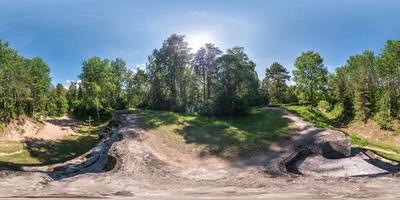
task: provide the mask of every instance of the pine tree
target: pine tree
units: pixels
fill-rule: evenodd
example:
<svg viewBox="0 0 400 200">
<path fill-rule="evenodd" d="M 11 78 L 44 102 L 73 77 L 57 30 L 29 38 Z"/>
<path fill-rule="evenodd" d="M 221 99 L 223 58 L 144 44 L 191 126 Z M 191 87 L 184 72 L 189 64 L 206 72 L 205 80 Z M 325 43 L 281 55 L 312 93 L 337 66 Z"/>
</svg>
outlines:
<svg viewBox="0 0 400 200">
<path fill-rule="evenodd" d="M 269 66 L 271 67 L 266 69 L 265 77 L 263 81 L 264 89 L 268 94 L 269 99 L 270 103 L 283 103 L 285 99 L 285 95 L 284 97 L 285 92 L 288 87 L 286 83 L 290 78 L 289 73 L 283 66 L 276 62 Z"/>
</svg>

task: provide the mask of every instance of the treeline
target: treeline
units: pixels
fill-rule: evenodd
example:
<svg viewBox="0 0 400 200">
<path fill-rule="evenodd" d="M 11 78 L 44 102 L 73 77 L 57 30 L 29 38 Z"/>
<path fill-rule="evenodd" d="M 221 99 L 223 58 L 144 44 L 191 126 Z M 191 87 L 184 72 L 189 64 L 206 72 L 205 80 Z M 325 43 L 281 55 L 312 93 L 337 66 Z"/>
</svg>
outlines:
<svg viewBox="0 0 400 200">
<path fill-rule="evenodd" d="M 255 71 L 255 63 L 249 59 L 243 48 L 237 47 L 229 49 L 224 53 L 212 44 L 207 44 L 193 55 L 183 36 L 174 34 L 164 41 L 160 49 L 155 49 L 148 59 L 146 69 L 137 69 L 133 71 L 127 68 L 125 62 L 120 59 L 113 61 L 96 57 L 91 58 L 83 62 L 83 71 L 80 77 L 80 83 L 73 82 L 68 89 L 67 96 L 69 108 L 76 116 L 85 118 L 91 116 L 95 119 L 107 118 L 113 109 L 125 109 L 131 107 L 136 107 L 190 113 L 198 113 L 206 115 L 233 115 L 246 113 L 249 106 L 258 105 L 263 102 L 258 77 Z"/>
<path fill-rule="evenodd" d="M 184 40 L 184 36 L 179 36 L 174 34 L 165 41 L 160 49 L 154 50 L 148 61 L 146 73 L 147 81 L 147 98 L 139 104 L 152 109 L 172 110 L 180 112 L 195 112 L 208 115 L 233 115 L 246 113 L 249 106 L 256 105 L 262 103 L 262 97 L 259 91 L 259 82 L 257 74 L 255 70 L 255 63 L 250 60 L 242 47 L 236 47 L 229 49 L 224 53 L 217 47 L 212 44 L 206 44 L 195 53 L 191 55 L 189 46 Z"/>
<path fill-rule="evenodd" d="M 286 83 L 290 78 L 288 71 L 281 64 L 275 63 L 266 70 L 266 77 L 263 81 L 263 87 L 264 95 L 268 97 L 270 103 L 306 103 L 311 105 L 315 108 L 320 107 L 327 109 L 332 108 L 334 104 L 341 106 L 343 110 L 341 118 L 346 121 L 357 120 L 365 123 L 371 119 L 376 121 L 385 129 L 392 129 L 394 125 L 393 123 L 399 119 L 400 111 L 400 40 L 389 40 L 379 55 L 375 55 L 373 51 L 364 51 L 362 54 L 350 56 L 345 65 L 336 69 L 335 73 L 329 73 L 323 64 L 323 60 L 319 54 L 311 51 L 302 53 L 296 60 L 294 64 L 296 69 L 293 72 L 293 80 L 295 84 L 289 87 Z"/>
<path fill-rule="evenodd" d="M 155 49 L 149 57 L 145 69 L 130 70 L 122 59 L 111 60 L 94 57 L 84 61 L 79 83 L 73 81 L 66 91 L 60 83 L 56 88 L 51 85 L 48 66 L 40 58 L 26 59 L 19 55 L 4 42 L 0 43 L 0 79 L 1 121 L 7 121 L 20 115 L 37 116 L 60 115 L 69 111 L 82 118 L 91 117 L 96 120 L 106 119 L 113 110 L 135 107 L 217 116 L 245 114 L 250 106 L 272 104 L 295 103 L 309 104 L 314 108 L 323 108 L 328 110 L 334 106 L 342 107 L 342 119 L 366 122 L 370 119 L 374 119 L 384 128 L 393 128 L 392 122 L 398 120 L 400 112 L 400 41 L 392 40 L 388 41 L 380 54 L 376 55 L 370 51 L 366 51 L 359 55 L 350 56 L 345 65 L 337 68 L 334 73 L 329 73 L 323 62 L 323 58 L 317 52 L 309 51 L 303 53 L 295 60 L 291 78 L 289 71 L 283 66 L 276 62 L 266 69 L 264 80 L 260 81 L 255 70 L 255 64 L 248 56 L 242 47 L 234 47 L 223 52 L 213 44 L 208 44 L 193 53 L 182 35 L 173 34 L 165 40 L 159 49 Z M 293 84 L 288 85 L 290 80 Z"/>
<path fill-rule="evenodd" d="M 9 122 L 14 119 L 24 115 L 29 117 L 40 118 L 47 116 L 59 116 L 64 114 L 67 110 L 67 101 L 65 97 L 66 91 L 60 83 L 55 88 L 51 83 L 51 79 L 49 75 L 50 70 L 47 64 L 41 59 L 37 57 L 35 58 L 29 59 L 19 55 L 17 51 L 9 47 L 8 43 L 0 40 L 0 124 Z"/>
</svg>

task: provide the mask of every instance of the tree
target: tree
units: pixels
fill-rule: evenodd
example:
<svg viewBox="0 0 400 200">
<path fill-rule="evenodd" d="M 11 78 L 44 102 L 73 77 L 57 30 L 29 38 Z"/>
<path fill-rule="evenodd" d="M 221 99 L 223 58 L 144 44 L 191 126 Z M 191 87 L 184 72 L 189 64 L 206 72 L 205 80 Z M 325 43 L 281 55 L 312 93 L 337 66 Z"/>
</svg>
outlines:
<svg viewBox="0 0 400 200">
<path fill-rule="evenodd" d="M 68 103 L 68 110 L 71 111 L 79 105 L 79 100 L 80 98 L 78 97 L 79 93 L 79 89 L 80 87 L 77 82 L 71 82 L 69 86 L 66 94 L 66 98 Z"/>
<path fill-rule="evenodd" d="M 109 100 L 113 108 L 122 109 L 123 109 L 127 108 L 127 104 L 128 104 L 126 97 L 126 93 L 125 89 L 127 84 L 128 72 L 127 67 L 126 69 L 126 64 L 122 59 L 118 58 L 114 61 L 111 61 L 110 68 L 111 66 L 112 78 L 112 83 L 109 94 Z"/>
<path fill-rule="evenodd" d="M 186 111 L 187 108 L 186 97 L 187 99 L 186 86 L 183 81 L 187 79 L 187 69 L 190 63 L 191 58 L 190 49 L 184 40 L 184 36 L 174 34 L 164 41 L 162 47 L 158 50 L 154 50 L 152 55 L 149 58 L 149 62 L 147 65 L 148 76 L 150 81 L 150 90 L 152 94 L 150 96 L 150 107 L 157 109 L 163 109 L 179 111 Z"/>
<path fill-rule="evenodd" d="M 334 82 L 334 87 L 335 99 L 339 102 L 344 102 L 347 94 L 347 87 L 346 82 L 348 82 L 346 75 L 347 72 L 345 67 L 338 67 L 336 70 L 336 72 Z"/>
<path fill-rule="evenodd" d="M 385 103 L 387 110 L 387 114 L 386 115 L 391 117 L 399 115 L 400 106 L 399 104 L 400 100 L 399 96 L 400 90 L 399 92 L 400 80 L 400 40 L 388 40 L 377 62 L 378 72 L 377 72 L 380 80 L 380 84 L 384 93 L 386 94 L 385 98 L 387 102 Z"/>
<path fill-rule="evenodd" d="M 27 59 L 19 55 L 16 50 L 9 47 L 8 43 L 0 40 L 0 118 L 0 122 L 8 122 L 13 119 L 18 118 L 22 115 L 25 115 L 37 117 L 47 115 L 47 111 L 45 105 L 50 92 L 50 85 L 49 68 L 43 60 L 39 58 Z"/>
<path fill-rule="evenodd" d="M 352 81 L 354 89 L 354 105 L 355 115 L 356 119 L 360 120 L 366 123 L 369 118 L 372 114 L 372 110 L 374 105 L 373 100 L 373 92 L 374 90 L 372 82 L 372 77 L 374 76 L 375 64 L 375 60 L 373 52 L 366 51 L 361 55 L 351 56 L 347 62 L 347 66 L 351 72 Z"/>
<path fill-rule="evenodd" d="M 260 97 L 258 87 L 259 89 L 259 82 L 257 74 L 255 70 L 255 63 L 250 60 L 242 47 L 233 47 L 235 48 L 228 49 L 226 54 L 223 55 L 217 60 L 218 64 L 217 80 L 218 86 L 218 93 L 215 108 L 216 115 L 233 115 L 246 113 L 249 106 L 255 103 L 254 101 Z"/>
<path fill-rule="evenodd" d="M 208 43 L 204 45 L 206 46 L 200 48 L 194 56 L 192 65 L 197 76 L 201 77 L 200 85 L 202 88 L 203 104 L 206 104 L 210 98 L 212 93 L 213 85 L 213 79 L 215 78 L 217 62 L 217 58 L 223 53 L 213 44 Z"/>
<path fill-rule="evenodd" d="M 296 69 L 293 71 L 294 79 L 301 94 L 300 98 L 301 100 L 311 103 L 314 107 L 318 101 L 323 99 L 324 93 L 326 89 L 327 79 L 327 75 L 328 71 L 323 64 L 323 60 L 319 54 L 312 51 L 303 52 L 296 60 L 295 65 Z"/>
<path fill-rule="evenodd" d="M 26 60 L 22 57 L 18 55 L 16 50 L 9 48 L 9 44 L 0 40 L 0 98 L 2 102 L 1 105 L 2 110 L 1 115 L 1 121 L 8 122 L 12 119 L 21 115 L 25 113 L 24 106 L 28 99 L 28 92 L 29 78 L 28 71 L 26 65 Z"/>
<path fill-rule="evenodd" d="M 62 84 L 58 83 L 56 86 L 54 93 L 55 101 L 56 108 L 55 113 L 56 116 L 61 116 L 68 112 L 68 102 L 66 96 L 67 91 L 66 90 Z"/>
<path fill-rule="evenodd" d="M 146 105 L 147 91 L 148 91 L 147 84 L 148 79 L 146 74 L 144 70 L 138 69 L 137 69 L 135 74 L 133 71 L 129 71 L 128 74 L 129 80 L 128 78 L 127 93 L 128 102 L 130 102 L 130 106 L 137 107 L 143 107 Z"/>
<path fill-rule="evenodd" d="M 88 113 L 89 115 L 96 114 L 98 120 L 100 120 L 100 112 L 108 112 L 111 108 L 111 100 L 110 93 L 113 88 L 113 76 L 111 71 L 110 64 L 109 60 L 105 59 L 101 59 L 97 57 L 93 57 L 83 62 L 83 71 L 80 77 L 82 83 L 83 95 L 81 103 L 79 112 L 82 114 Z"/>
<path fill-rule="evenodd" d="M 46 102 L 50 100 L 49 97 L 49 90 L 51 83 L 51 79 L 49 76 L 50 70 L 46 63 L 41 59 L 39 58 L 32 58 L 34 59 L 28 61 L 29 65 L 30 74 L 31 80 L 30 79 L 31 104 L 32 109 L 31 112 L 34 113 L 43 113 L 46 109 Z"/>
<path fill-rule="evenodd" d="M 285 99 L 285 95 L 284 97 L 285 92 L 288 87 L 286 83 L 290 78 L 289 73 L 283 66 L 276 62 L 269 66 L 271 67 L 266 69 L 265 77 L 263 81 L 264 92 L 265 91 L 266 91 L 268 95 L 270 104 L 271 103 L 283 103 Z"/>
</svg>

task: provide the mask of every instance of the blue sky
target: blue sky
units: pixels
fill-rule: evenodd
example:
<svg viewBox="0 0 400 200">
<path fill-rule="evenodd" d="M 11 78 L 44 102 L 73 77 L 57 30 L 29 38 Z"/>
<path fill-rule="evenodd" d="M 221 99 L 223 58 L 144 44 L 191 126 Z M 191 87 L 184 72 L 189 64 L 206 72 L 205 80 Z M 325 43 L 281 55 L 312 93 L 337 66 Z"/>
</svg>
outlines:
<svg viewBox="0 0 400 200">
<path fill-rule="evenodd" d="M 40 56 L 49 64 L 54 83 L 60 82 L 66 85 L 68 80 L 77 80 L 81 70 L 81 64 L 84 59 L 94 56 L 112 59 L 123 58 L 131 69 L 144 64 L 154 48 L 159 48 L 163 40 L 173 33 L 186 34 L 193 47 L 197 47 L 199 42 L 213 42 L 223 50 L 235 46 L 243 46 L 251 59 L 255 61 L 260 78 L 264 77 L 265 68 L 275 61 L 279 62 L 292 71 L 295 58 L 303 51 L 312 50 L 319 52 L 324 58 L 324 62 L 330 71 L 344 64 L 349 56 L 359 53 L 367 49 L 379 53 L 387 39 L 400 39 L 400 1 L 392 0 L 336 0 L 332 1 L 318 0 L 241 0 L 203 0 L 199 1 L 189 0 L 149 0 L 145 1 L 121 0 L 0 0 L 1 9 L 0 16 L 0 39 L 6 40 L 23 55 L 27 57 Z"/>
</svg>

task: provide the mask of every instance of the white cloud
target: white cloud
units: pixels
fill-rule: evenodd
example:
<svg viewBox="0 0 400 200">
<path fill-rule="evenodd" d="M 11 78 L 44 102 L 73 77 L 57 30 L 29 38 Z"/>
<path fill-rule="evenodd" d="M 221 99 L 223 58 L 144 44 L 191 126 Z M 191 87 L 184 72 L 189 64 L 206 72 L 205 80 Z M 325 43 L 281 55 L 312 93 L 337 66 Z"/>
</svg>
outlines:
<svg viewBox="0 0 400 200">
<path fill-rule="evenodd" d="M 76 80 L 78 81 L 72 80 L 68 80 L 70 79 L 66 80 L 66 84 L 63 84 L 64 88 L 68 89 L 72 82 L 75 82 L 79 84 L 81 83 L 81 80 Z M 77 86 L 78 88 L 78 85 Z"/>
<path fill-rule="evenodd" d="M 140 69 L 144 70 L 146 68 L 146 64 L 136 64 L 135 69 Z"/>
<path fill-rule="evenodd" d="M 141 70 L 145 70 L 146 68 L 146 64 L 133 64 L 130 66 L 135 66 L 130 69 L 135 73 L 140 69 Z"/>
</svg>

